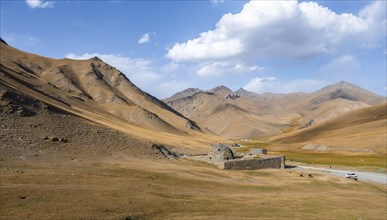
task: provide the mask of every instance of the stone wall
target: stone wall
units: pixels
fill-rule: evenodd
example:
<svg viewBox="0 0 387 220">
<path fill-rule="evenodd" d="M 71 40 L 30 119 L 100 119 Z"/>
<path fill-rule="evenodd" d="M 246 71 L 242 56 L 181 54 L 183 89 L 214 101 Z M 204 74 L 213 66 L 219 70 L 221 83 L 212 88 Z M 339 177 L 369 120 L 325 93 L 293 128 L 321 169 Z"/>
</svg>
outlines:
<svg viewBox="0 0 387 220">
<path fill-rule="evenodd" d="M 250 150 L 250 154 L 255 155 L 259 155 L 263 154 L 266 155 L 267 153 L 267 149 L 255 148 L 251 148 Z"/>
<path fill-rule="evenodd" d="M 283 156 L 277 156 L 273 157 L 260 159 L 255 158 L 247 159 L 237 159 L 226 161 L 222 163 L 218 164 L 220 168 L 226 169 L 237 170 L 248 170 L 265 169 L 269 169 L 273 168 L 278 169 L 284 169 L 285 167 L 285 157 Z"/>
</svg>

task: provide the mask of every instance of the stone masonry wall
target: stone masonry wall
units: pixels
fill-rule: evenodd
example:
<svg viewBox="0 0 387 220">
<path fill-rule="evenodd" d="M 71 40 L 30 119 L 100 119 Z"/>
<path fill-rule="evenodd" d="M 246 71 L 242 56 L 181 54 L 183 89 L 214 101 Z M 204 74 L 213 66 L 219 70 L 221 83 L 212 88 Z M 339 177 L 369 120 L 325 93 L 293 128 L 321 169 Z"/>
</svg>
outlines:
<svg viewBox="0 0 387 220">
<path fill-rule="evenodd" d="M 264 169 L 277 168 L 275 169 L 285 168 L 285 157 L 283 156 L 275 156 L 277 157 L 273 157 L 261 159 L 254 159 L 256 158 L 248 159 L 238 159 L 226 161 L 222 162 L 224 163 L 219 164 L 219 167 L 224 169 L 239 170 L 249 170 Z"/>
<path fill-rule="evenodd" d="M 266 155 L 267 153 L 267 149 L 255 148 L 251 148 L 250 150 L 250 154 L 256 155 L 260 155 L 262 154 Z"/>
</svg>

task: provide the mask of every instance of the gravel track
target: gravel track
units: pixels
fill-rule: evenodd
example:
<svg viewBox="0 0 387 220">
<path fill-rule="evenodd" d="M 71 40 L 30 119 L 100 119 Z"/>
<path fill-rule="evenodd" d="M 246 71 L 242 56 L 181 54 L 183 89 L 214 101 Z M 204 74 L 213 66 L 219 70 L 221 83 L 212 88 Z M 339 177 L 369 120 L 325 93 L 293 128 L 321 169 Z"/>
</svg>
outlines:
<svg viewBox="0 0 387 220">
<path fill-rule="evenodd" d="M 344 178 L 347 173 L 354 173 L 358 176 L 358 180 L 361 181 L 368 181 L 377 183 L 386 184 L 387 186 L 387 174 L 371 172 L 360 171 L 348 170 L 342 170 L 325 168 L 308 166 L 299 166 L 290 169 L 294 169 L 302 171 L 310 171 L 312 170 L 319 173 L 326 173 Z"/>
</svg>

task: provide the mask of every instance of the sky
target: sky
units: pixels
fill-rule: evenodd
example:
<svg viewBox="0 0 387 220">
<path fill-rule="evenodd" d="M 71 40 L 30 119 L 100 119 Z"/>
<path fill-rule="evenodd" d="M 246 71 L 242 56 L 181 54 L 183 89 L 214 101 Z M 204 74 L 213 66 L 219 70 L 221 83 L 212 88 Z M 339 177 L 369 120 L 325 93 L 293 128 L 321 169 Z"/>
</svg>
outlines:
<svg viewBox="0 0 387 220">
<path fill-rule="evenodd" d="M 198 88 L 206 90 L 221 85 L 227 86 L 234 91 L 241 88 L 258 93 L 270 92 L 276 93 L 313 92 L 325 86 L 342 81 L 353 83 L 378 94 L 386 96 L 387 89 L 386 76 L 387 2 L 383 1 L 340 0 L 336 1 L 277 1 L 273 0 L 237 1 L 230 0 L 160 1 L 140 1 L 108 0 L 88 1 L 0 0 L 0 35 L 9 45 L 25 51 L 53 58 L 87 59 L 96 56 L 123 72 L 132 82 L 145 91 L 159 98 L 165 98 L 187 88 Z"/>
</svg>

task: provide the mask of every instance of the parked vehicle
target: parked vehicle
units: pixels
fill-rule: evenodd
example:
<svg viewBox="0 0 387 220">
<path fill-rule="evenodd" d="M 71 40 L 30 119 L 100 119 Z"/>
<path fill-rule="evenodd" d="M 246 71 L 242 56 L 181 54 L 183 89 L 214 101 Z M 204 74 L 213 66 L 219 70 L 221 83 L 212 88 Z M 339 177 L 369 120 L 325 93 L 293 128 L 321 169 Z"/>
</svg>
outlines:
<svg viewBox="0 0 387 220">
<path fill-rule="evenodd" d="M 351 179 L 351 178 L 355 180 L 359 179 L 358 178 L 356 174 L 354 173 L 348 173 L 344 176 L 347 178 Z"/>
</svg>

